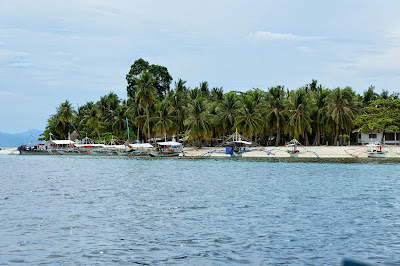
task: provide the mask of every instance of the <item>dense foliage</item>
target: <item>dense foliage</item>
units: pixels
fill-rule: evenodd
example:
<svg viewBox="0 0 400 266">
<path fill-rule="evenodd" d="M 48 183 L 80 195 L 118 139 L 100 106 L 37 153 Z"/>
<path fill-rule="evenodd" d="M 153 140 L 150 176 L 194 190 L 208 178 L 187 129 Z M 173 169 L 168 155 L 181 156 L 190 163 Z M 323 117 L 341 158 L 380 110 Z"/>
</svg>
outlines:
<svg viewBox="0 0 400 266">
<path fill-rule="evenodd" d="M 187 88 L 185 80 L 177 79 L 172 90 L 170 86 L 172 79 L 166 67 L 150 64 L 142 59 L 135 61 L 126 77 L 128 83 L 126 100 L 121 100 L 113 91 L 96 102 L 89 102 L 75 110 L 68 100 L 58 106 L 56 114 L 49 117 L 43 139 L 48 139 L 50 132 L 58 139 L 68 138 L 69 132 L 74 132 L 80 138 L 87 136 L 97 141 L 107 142 L 112 138 L 132 142 L 137 139 L 147 141 L 156 137 L 169 138 L 174 135 L 200 147 L 204 145 L 213 145 L 236 130 L 246 137 L 263 145 L 280 145 L 293 138 L 298 139 L 306 145 L 319 145 L 323 144 L 338 145 L 343 143 L 344 136 L 349 137 L 356 127 L 363 132 L 377 131 L 382 132 L 397 131 L 400 127 L 400 101 L 397 94 L 390 94 L 384 90 L 379 96 L 371 85 L 361 97 L 351 87 L 329 89 L 317 84 L 316 79 L 296 90 L 289 90 L 281 86 L 270 87 L 266 90 L 252 89 L 246 92 L 231 91 L 224 94 L 222 88 L 215 87 L 210 90 L 208 82 L 204 81 L 194 88 Z M 130 128 L 130 140 L 127 133 L 127 120 Z"/>
</svg>

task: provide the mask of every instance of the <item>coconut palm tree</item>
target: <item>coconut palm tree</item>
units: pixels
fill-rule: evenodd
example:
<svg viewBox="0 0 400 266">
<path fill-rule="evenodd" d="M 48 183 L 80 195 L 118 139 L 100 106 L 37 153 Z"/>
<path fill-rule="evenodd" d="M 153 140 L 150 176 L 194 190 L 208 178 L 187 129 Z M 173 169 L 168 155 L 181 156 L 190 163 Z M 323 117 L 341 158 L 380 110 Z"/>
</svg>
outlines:
<svg viewBox="0 0 400 266">
<path fill-rule="evenodd" d="M 222 101 L 223 97 L 224 93 L 223 95 L 223 89 L 222 87 L 218 88 L 219 87 L 213 87 L 212 91 L 211 92 L 211 98 L 215 101 Z"/>
<path fill-rule="evenodd" d="M 315 107 L 311 97 L 304 88 L 300 88 L 296 91 L 292 91 L 288 99 L 288 107 L 287 112 L 288 120 L 285 128 L 285 132 L 289 134 L 296 139 L 297 139 L 301 136 L 305 138 L 305 145 L 309 145 L 308 137 L 307 133 L 312 133 L 312 120 L 310 116 L 312 111 Z"/>
<path fill-rule="evenodd" d="M 261 132 L 262 126 L 263 125 L 262 116 L 260 105 L 257 105 L 253 98 L 249 96 L 244 96 L 243 102 L 242 102 L 241 106 L 237 112 L 235 127 L 246 136 L 252 139 L 252 135 L 256 137 L 259 132 Z"/>
<path fill-rule="evenodd" d="M 64 137 L 65 138 L 67 137 L 68 133 L 72 127 L 74 128 L 76 127 L 72 124 L 75 118 L 75 114 L 76 112 L 69 101 L 67 100 L 61 104 L 60 105 L 57 109 L 57 113 L 55 117 L 56 119 L 55 121 L 57 130 L 59 135 Z"/>
<path fill-rule="evenodd" d="M 235 93 L 231 92 L 224 95 L 222 100 L 219 104 L 217 108 L 216 123 L 214 124 L 221 125 L 221 126 L 223 130 L 223 134 L 229 133 L 228 134 L 232 133 L 232 130 L 235 124 L 235 118 L 239 108 L 239 103 Z"/>
<path fill-rule="evenodd" d="M 179 78 L 177 82 L 175 82 L 175 91 L 177 92 L 181 92 L 181 93 L 187 90 L 186 86 L 184 85 L 188 82 L 186 81 L 185 81 Z"/>
<path fill-rule="evenodd" d="M 184 123 L 187 128 L 186 134 L 190 137 L 189 138 L 193 140 L 197 140 L 197 144 L 200 149 L 202 146 L 202 139 L 207 137 L 211 131 L 210 119 L 210 115 L 208 114 L 207 109 L 204 98 L 201 97 L 196 99 L 189 103 L 187 108 L 188 116 L 185 120 Z"/>
<path fill-rule="evenodd" d="M 208 98 L 210 95 L 209 85 L 207 81 L 204 81 L 200 83 L 199 88 L 202 97 Z"/>
<path fill-rule="evenodd" d="M 335 136 L 334 145 L 338 145 L 338 140 L 339 136 L 346 133 L 350 133 L 351 129 L 354 128 L 354 123 L 355 115 L 358 110 L 358 102 L 356 98 L 355 92 L 349 87 L 342 89 L 338 87 L 329 93 L 326 99 L 327 107 L 327 111 L 326 116 L 331 129 Z"/>
<path fill-rule="evenodd" d="M 178 133 L 184 131 L 184 123 L 183 123 L 185 119 L 185 108 L 187 104 L 187 98 L 185 94 L 181 92 L 177 91 L 177 92 L 169 94 L 166 100 L 168 101 L 171 111 L 171 115 L 173 118 L 176 125 L 177 134 Z"/>
<path fill-rule="evenodd" d="M 143 71 L 141 75 L 139 77 L 136 82 L 137 82 L 135 86 L 134 87 L 136 91 L 135 98 L 135 102 L 141 106 L 144 106 L 146 110 L 147 122 L 148 138 L 150 138 L 150 127 L 149 120 L 150 122 L 149 111 L 149 106 L 153 104 L 153 103 L 156 99 L 155 97 L 156 89 L 154 86 L 154 82 L 153 77 L 151 73 L 147 71 Z"/>
<path fill-rule="evenodd" d="M 126 104 L 121 106 L 119 106 L 114 110 L 112 111 L 112 115 L 111 123 L 113 131 L 118 137 L 120 140 L 123 136 L 123 133 L 126 128 L 126 117 L 125 115 L 127 108 Z"/>
<path fill-rule="evenodd" d="M 329 89 L 323 88 L 320 84 L 316 89 L 313 95 L 314 95 L 315 103 L 316 108 L 311 115 L 314 123 L 313 122 L 313 127 L 316 133 L 314 141 L 314 145 L 320 145 L 321 141 L 321 133 L 323 137 L 323 142 L 325 139 L 325 134 L 326 128 L 325 115 L 327 111 L 326 104 L 326 98 L 330 91 Z"/>
<path fill-rule="evenodd" d="M 281 131 L 282 131 L 285 120 L 285 112 L 284 108 L 285 98 L 285 92 L 283 86 L 275 86 L 277 87 L 272 87 L 268 89 L 266 105 L 266 122 L 268 127 L 272 130 L 276 130 L 276 141 L 275 145 L 278 146 L 280 142 Z"/>
<path fill-rule="evenodd" d="M 93 136 L 97 133 L 98 138 L 100 139 L 100 129 L 102 125 L 101 124 L 100 119 L 101 117 L 100 112 L 96 107 L 92 107 L 94 108 L 90 109 L 89 113 L 85 115 L 81 122 L 81 123 L 86 125 L 92 131 L 91 135 Z"/>
<path fill-rule="evenodd" d="M 172 135 L 175 131 L 176 133 L 177 125 L 174 120 L 176 118 L 172 115 L 174 110 L 170 108 L 170 107 L 166 101 L 164 101 L 159 103 L 158 102 L 155 114 L 152 118 L 152 120 L 154 123 L 153 130 L 154 130 L 156 134 L 160 135 L 162 138 L 163 134 L 166 138 L 167 135 Z"/>
</svg>

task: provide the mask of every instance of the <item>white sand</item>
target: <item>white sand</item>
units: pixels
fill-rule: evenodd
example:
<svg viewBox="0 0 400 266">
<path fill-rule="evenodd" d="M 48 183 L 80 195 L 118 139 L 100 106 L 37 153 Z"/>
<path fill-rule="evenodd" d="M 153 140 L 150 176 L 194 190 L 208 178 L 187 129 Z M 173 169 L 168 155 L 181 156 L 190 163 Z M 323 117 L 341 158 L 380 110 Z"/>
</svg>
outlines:
<svg viewBox="0 0 400 266">
<path fill-rule="evenodd" d="M 18 150 L 16 149 L 18 148 L 2 148 L 0 151 L 0 155 L 3 154 L 19 154 Z"/>
</svg>

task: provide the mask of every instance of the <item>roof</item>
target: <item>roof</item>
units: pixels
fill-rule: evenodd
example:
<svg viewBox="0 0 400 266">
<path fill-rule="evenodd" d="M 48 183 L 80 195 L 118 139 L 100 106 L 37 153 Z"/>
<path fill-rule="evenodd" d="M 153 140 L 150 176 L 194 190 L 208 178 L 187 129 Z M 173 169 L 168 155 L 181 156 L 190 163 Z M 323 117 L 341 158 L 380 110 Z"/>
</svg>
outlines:
<svg viewBox="0 0 400 266">
<path fill-rule="evenodd" d="M 239 140 L 235 140 L 234 143 L 240 143 L 249 145 L 253 144 L 251 142 Z"/>
<path fill-rule="evenodd" d="M 124 149 L 127 147 L 124 145 L 104 145 L 105 148 L 116 149 Z"/>
<path fill-rule="evenodd" d="M 50 140 L 47 142 L 51 144 L 62 145 L 66 145 L 75 144 L 75 142 L 70 140 Z"/>
<path fill-rule="evenodd" d="M 133 144 L 129 144 L 130 147 L 135 148 L 153 148 L 153 146 L 151 144 L 147 143 L 137 143 Z"/>
<path fill-rule="evenodd" d="M 166 142 L 160 142 L 156 143 L 159 145 L 166 146 L 177 146 L 182 145 L 181 143 L 174 141 L 168 141 Z"/>
<path fill-rule="evenodd" d="M 104 145 L 102 144 L 75 144 L 76 147 L 104 147 Z"/>
</svg>

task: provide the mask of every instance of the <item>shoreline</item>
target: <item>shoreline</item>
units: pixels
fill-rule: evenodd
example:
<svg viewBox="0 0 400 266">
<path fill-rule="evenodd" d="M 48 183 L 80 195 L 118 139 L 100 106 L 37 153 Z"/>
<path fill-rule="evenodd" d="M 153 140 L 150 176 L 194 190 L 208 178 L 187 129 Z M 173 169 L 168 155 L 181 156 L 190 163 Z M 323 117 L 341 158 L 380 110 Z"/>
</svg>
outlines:
<svg viewBox="0 0 400 266">
<path fill-rule="evenodd" d="M 352 159 L 361 158 L 368 158 L 364 146 L 352 145 L 354 146 L 316 146 L 298 147 L 299 152 L 298 158 L 317 158 L 316 153 L 321 158 L 354 158 Z M 273 146 L 266 147 L 250 148 L 250 149 L 255 151 L 244 153 L 241 158 L 290 158 L 290 155 L 286 152 L 289 148 L 282 146 L 277 147 Z M 230 156 L 224 153 L 225 148 L 221 147 L 204 147 L 200 149 L 189 147 L 184 149 L 185 156 L 181 155 L 179 157 L 198 158 L 207 153 L 210 153 L 205 157 L 216 157 L 221 158 L 225 157 L 229 158 Z M 386 158 L 400 158 L 400 146 L 385 146 L 384 150 L 387 150 Z M 15 155 L 19 155 L 17 148 L 1 148 L 0 154 L 6 155 L 8 154 Z M 211 153 L 213 151 L 218 151 L 215 153 Z M 259 149 L 265 150 L 263 152 Z"/>
</svg>

